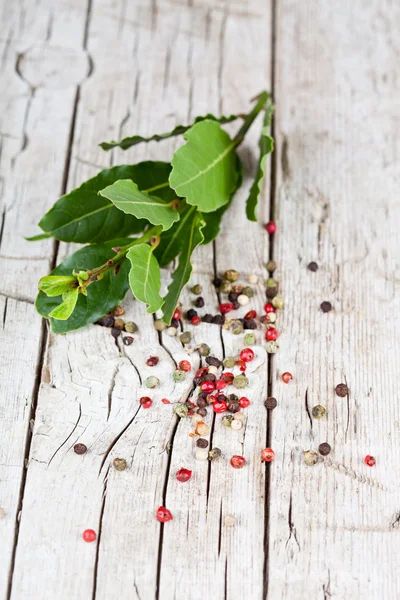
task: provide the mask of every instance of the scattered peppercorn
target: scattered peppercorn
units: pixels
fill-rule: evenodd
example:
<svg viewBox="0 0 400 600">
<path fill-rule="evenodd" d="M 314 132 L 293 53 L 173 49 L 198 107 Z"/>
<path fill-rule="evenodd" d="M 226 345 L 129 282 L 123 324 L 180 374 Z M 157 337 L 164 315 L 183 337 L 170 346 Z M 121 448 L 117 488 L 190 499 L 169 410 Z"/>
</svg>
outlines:
<svg viewBox="0 0 400 600">
<path fill-rule="evenodd" d="M 113 465 L 116 471 L 122 471 L 126 470 L 127 467 L 127 463 L 125 459 L 121 458 L 115 458 L 113 461 Z"/>
<path fill-rule="evenodd" d="M 205 323 L 213 323 L 213 316 L 211 314 L 207 313 L 202 317 L 202 321 Z"/>
<path fill-rule="evenodd" d="M 190 479 L 192 475 L 192 471 L 184 468 L 180 468 L 176 473 L 176 479 L 181 482 L 186 482 Z"/>
<path fill-rule="evenodd" d="M 312 416 L 317 419 L 320 419 L 324 417 L 326 413 L 326 408 L 321 405 L 317 405 L 312 408 Z"/>
<path fill-rule="evenodd" d="M 221 456 L 221 451 L 219 448 L 215 447 L 208 452 L 208 459 L 211 461 L 218 460 Z"/>
<path fill-rule="evenodd" d="M 308 466 L 312 466 L 316 464 L 319 460 L 318 454 L 314 451 L 310 450 L 306 451 L 304 451 L 304 456 L 303 454 L 305 464 Z"/>
<path fill-rule="evenodd" d="M 244 343 L 247 345 L 251 345 L 255 344 L 256 340 L 255 335 L 251 333 L 248 333 L 244 335 Z"/>
<path fill-rule="evenodd" d="M 275 341 L 270 341 L 266 343 L 266 348 L 267 353 L 272 354 L 276 353 L 277 352 L 279 348 L 279 344 Z"/>
<path fill-rule="evenodd" d="M 152 367 L 157 365 L 159 361 L 159 358 L 156 356 L 150 356 L 147 360 L 146 362 L 147 366 Z"/>
<path fill-rule="evenodd" d="M 241 421 L 241 420 L 236 419 L 234 418 L 231 423 L 231 428 L 234 430 L 239 430 L 241 429 L 243 425 Z"/>
<path fill-rule="evenodd" d="M 218 368 L 222 365 L 222 364 L 221 360 L 216 357 L 211 356 L 207 356 L 205 360 L 205 361 L 208 365 L 212 365 Z"/>
<path fill-rule="evenodd" d="M 225 415 L 222 419 L 222 425 L 229 428 L 231 427 L 231 424 L 234 419 L 233 415 Z"/>
<path fill-rule="evenodd" d="M 252 287 L 248 286 L 247 286 L 242 289 L 241 294 L 248 297 L 248 298 L 252 298 L 254 295 L 254 290 Z"/>
<path fill-rule="evenodd" d="M 119 328 L 113 327 L 111 329 L 111 334 L 115 339 L 119 337 L 121 334 L 121 330 Z"/>
<path fill-rule="evenodd" d="M 130 336 L 124 336 L 123 339 L 123 344 L 126 346 L 128 346 L 132 344 L 134 340 L 134 338 Z"/>
<path fill-rule="evenodd" d="M 97 536 L 95 531 L 91 529 L 87 529 L 82 533 L 82 537 L 85 542 L 93 542 L 95 541 Z"/>
<path fill-rule="evenodd" d="M 265 226 L 265 228 L 268 234 L 272 235 L 273 234 L 276 232 L 276 223 L 272 221 L 269 221 Z"/>
<path fill-rule="evenodd" d="M 233 368 L 235 365 L 235 358 L 231 356 L 227 356 L 229 357 L 224 358 L 222 362 L 223 362 L 223 366 L 226 368 Z"/>
<path fill-rule="evenodd" d="M 109 315 L 106 315 L 98 321 L 96 323 L 104 327 L 113 327 L 114 323 L 114 317 Z"/>
<path fill-rule="evenodd" d="M 371 456 L 372 455 L 368 455 L 364 457 L 364 462 L 367 466 L 371 467 L 375 466 L 376 462 L 376 461 L 375 457 Z"/>
<path fill-rule="evenodd" d="M 249 298 L 248 296 L 244 294 L 240 294 L 238 297 L 237 301 L 240 306 L 244 306 L 248 304 L 249 302 Z"/>
<path fill-rule="evenodd" d="M 219 305 L 219 309 L 222 314 L 225 314 L 233 310 L 234 308 L 234 304 L 231 302 L 226 302 L 228 303 L 223 303 Z"/>
<path fill-rule="evenodd" d="M 244 328 L 247 329 L 255 330 L 257 328 L 257 324 L 255 320 L 253 319 L 244 319 Z"/>
<path fill-rule="evenodd" d="M 346 384 L 342 383 L 341 383 L 337 385 L 335 389 L 336 394 L 340 397 L 344 397 L 348 395 L 348 388 Z"/>
<path fill-rule="evenodd" d="M 182 311 L 178 308 L 176 308 L 173 314 L 173 319 L 179 321 L 182 319 Z"/>
<path fill-rule="evenodd" d="M 122 331 L 123 330 L 125 326 L 125 322 L 123 319 L 119 318 L 115 318 L 114 321 L 114 326 Z"/>
<path fill-rule="evenodd" d="M 152 402 L 151 398 L 147 397 L 141 397 L 139 401 L 141 405 L 144 409 L 147 409 L 151 407 L 152 406 Z"/>
<path fill-rule="evenodd" d="M 235 319 L 230 322 L 228 327 L 233 334 L 236 335 L 243 333 L 244 329 L 243 323 L 239 319 Z"/>
<path fill-rule="evenodd" d="M 239 400 L 240 407 L 243 408 L 247 408 L 250 404 L 250 400 L 246 397 L 241 397 Z"/>
<path fill-rule="evenodd" d="M 171 404 L 170 400 L 169 400 L 166 398 L 162 398 L 161 401 L 162 403 L 167 405 Z"/>
<path fill-rule="evenodd" d="M 283 382 L 287 384 L 291 381 L 293 377 L 292 374 L 288 372 L 284 372 L 281 377 Z"/>
<path fill-rule="evenodd" d="M 212 281 L 213 285 L 217 288 L 219 288 L 222 282 L 222 279 L 218 277 L 215 277 Z"/>
<path fill-rule="evenodd" d="M 272 410 L 277 407 L 277 402 L 276 398 L 272 397 L 268 397 L 265 401 L 265 406 L 268 410 Z"/>
<path fill-rule="evenodd" d="M 228 300 L 233 303 L 234 302 L 236 302 L 239 294 L 236 293 L 232 291 L 228 295 Z"/>
<path fill-rule="evenodd" d="M 279 335 L 279 334 L 275 327 L 271 327 L 267 329 L 265 335 L 265 339 L 268 341 L 275 341 Z"/>
<path fill-rule="evenodd" d="M 272 304 L 271 303 L 267 303 L 264 305 L 264 309 L 267 314 L 273 312 L 274 312 L 274 308 Z"/>
<path fill-rule="evenodd" d="M 154 326 L 157 331 L 162 331 L 167 328 L 167 324 L 163 321 L 160 319 L 158 319 L 154 321 Z"/>
<path fill-rule="evenodd" d="M 81 443 L 76 443 L 78 444 L 75 444 L 73 449 L 76 454 L 81 455 L 85 454 L 87 451 L 87 447 L 86 445 Z"/>
<path fill-rule="evenodd" d="M 281 295 L 277 294 L 272 300 L 272 304 L 274 308 L 281 309 L 285 308 L 284 307 L 284 301 Z"/>
<path fill-rule="evenodd" d="M 165 523 L 173 519 L 172 513 L 166 508 L 162 506 L 161 506 L 157 509 L 156 516 L 157 520 L 161 523 Z"/>
<path fill-rule="evenodd" d="M 241 375 L 238 375 L 234 378 L 233 383 L 234 387 L 238 389 L 242 389 L 245 388 L 248 384 L 248 378 L 243 374 L 239 374 Z"/>
<path fill-rule="evenodd" d="M 331 311 L 332 310 L 332 306 L 330 302 L 326 301 L 325 301 L 321 303 L 320 307 L 323 313 L 326 313 Z"/>
<path fill-rule="evenodd" d="M 196 300 L 195 303 L 196 307 L 202 308 L 203 307 L 204 307 L 205 302 L 203 297 L 199 296 Z"/>
<path fill-rule="evenodd" d="M 213 317 L 213 323 L 219 325 L 223 325 L 225 321 L 225 319 L 223 315 L 222 314 L 218 314 Z"/>
<path fill-rule="evenodd" d="M 323 442 L 325 443 L 321 443 L 318 448 L 319 453 L 323 456 L 327 456 L 331 451 L 331 447 L 329 443 Z"/>
<path fill-rule="evenodd" d="M 315 262 L 310 262 L 307 267 L 310 271 L 315 272 L 318 270 L 318 264 Z"/>
<path fill-rule="evenodd" d="M 275 453 L 273 449 L 271 448 L 264 448 L 261 453 L 261 457 L 262 461 L 269 463 L 273 461 L 275 457 Z"/>
<path fill-rule="evenodd" d="M 186 316 L 188 320 L 190 320 L 194 317 L 199 315 L 198 314 L 197 311 L 193 309 L 189 309 L 186 313 Z"/>
<path fill-rule="evenodd" d="M 131 321 L 127 321 L 126 323 L 125 321 L 125 326 L 124 328 L 127 333 L 134 333 L 138 331 L 138 327 L 135 323 Z M 164 324 L 165 326 L 165 323 Z"/>
<path fill-rule="evenodd" d="M 278 288 L 276 287 L 268 287 L 266 290 L 266 297 L 271 300 L 275 298 L 276 297 L 278 292 Z"/>
<path fill-rule="evenodd" d="M 231 270 L 227 270 L 224 274 L 224 279 L 228 281 L 233 282 L 237 281 L 239 274 L 236 270 L 230 269 Z"/>
<path fill-rule="evenodd" d="M 173 372 L 173 380 L 178 383 L 184 381 L 186 377 L 186 373 L 184 370 L 178 369 Z"/>
<path fill-rule="evenodd" d="M 195 284 L 191 289 L 192 293 L 196 295 L 200 295 L 202 292 L 202 286 L 199 284 Z"/>
<path fill-rule="evenodd" d="M 230 282 L 228 281 L 223 281 L 219 289 L 220 291 L 220 292 L 228 294 L 231 292 L 232 288 L 232 286 Z"/>
<path fill-rule="evenodd" d="M 189 332 L 183 332 L 179 337 L 179 338 L 182 343 L 182 344 L 186 344 L 190 343 L 192 336 L 193 335 Z"/>
<path fill-rule="evenodd" d="M 188 414 L 189 409 L 187 408 L 189 407 L 184 404 L 180 403 L 176 405 L 174 410 L 177 415 L 181 418 L 185 418 Z"/>
<path fill-rule="evenodd" d="M 190 371 L 192 367 L 191 366 L 190 362 L 186 360 L 183 360 L 179 362 L 178 366 L 179 370 L 185 371 L 186 372 Z"/>
<path fill-rule="evenodd" d="M 239 469 L 243 468 L 245 464 L 245 460 L 244 457 L 237 455 L 231 456 L 230 463 L 233 468 Z"/>
<path fill-rule="evenodd" d="M 272 260 L 271 260 L 267 262 L 266 267 L 267 270 L 272 273 L 276 270 L 276 263 Z"/>
<path fill-rule="evenodd" d="M 197 448 L 195 454 L 195 456 L 196 460 L 200 460 L 204 461 L 208 459 L 208 450 L 206 449 L 201 448 Z"/>
<path fill-rule="evenodd" d="M 254 358 L 254 351 L 250 348 L 245 348 L 240 351 L 240 359 L 246 362 L 249 362 L 253 360 Z"/>
<path fill-rule="evenodd" d="M 196 445 L 200 448 L 207 448 L 209 443 L 208 440 L 207 440 L 203 438 L 199 438 L 196 443 Z"/>
<path fill-rule="evenodd" d="M 157 377 L 153 376 L 149 376 L 151 377 L 146 378 L 145 382 L 145 386 L 148 388 L 153 389 L 159 387 L 160 383 L 160 381 Z"/>
<path fill-rule="evenodd" d="M 194 316 L 190 321 L 192 325 L 196 326 L 200 324 L 200 317 L 198 316 Z"/>
<path fill-rule="evenodd" d="M 258 276 L 255 274 L 249 274 L 247 278 L 247 281 L 251 284 L 257 284 L 258 282 Z"/>
<path fill-rule="evenodd" d="M 245 287 L 241 284 L 234 284 L 236 285 L 232 285 L 232 292 L 236 293 L 239 296 L 244 288 Z"/>
<path fill-rule="evenodd" d="M 207 415 L 207 409 L 203 407 L 197 410 L 197 413 L 203 417 Z"/>
<path fill-rule="evenodd" d="M 224 401 L 219 401 L 215 400 L 213 404 L 213 409 L 215 413 L 219 414 L 225 412 L 227 409 L 227 403 Z"/>
</svg>

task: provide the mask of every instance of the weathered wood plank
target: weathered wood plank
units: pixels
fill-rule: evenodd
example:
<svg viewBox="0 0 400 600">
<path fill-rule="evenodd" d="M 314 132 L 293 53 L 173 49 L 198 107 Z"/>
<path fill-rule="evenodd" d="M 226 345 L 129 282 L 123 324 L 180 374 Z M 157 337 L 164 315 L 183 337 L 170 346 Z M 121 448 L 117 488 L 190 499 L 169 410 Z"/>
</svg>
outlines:
<svg viewBox="0 0 400 600">
<path fill-rule="evenodd" d="M 328 2 L 297 2 L 286 0 L 279 4 L 277 60 L 277 131 L 279 152 L 276 213 L 278 224 L 275 251 L 286 307 L 281 328 L 281 349 L 275 360 L 274 393 L 279 402 L 273 416 L 273 442 L 277 458 L 272 468 L 268 598 L 398 598 L 400 584 L 395 554 L 399 543 L 398 516 L 399 413 L 396 366 L 399 362 L 397 340 L 399 307 L 397 241 L 399 209 L 397 180 L 399 141 L 398 103 L 399 7 L 395 2 L 351 2 L 338 6 Z M 324 441 L 331 443 L 333 466 L 327 459 L 311 468 L 303 464 L 303 450 L 316 449 Z M 318 402 L 326 407 L 328 416 L 319 422 L 309 415 Z M 350 393 L 346 399 L 335 396 L 334 387 L 342 381 L 348 384 Z M 376 455 L 377 467 L 370 468 L 362 464 L 365 454 Z M 318 307 L 323 300 L 331 301 L 334 310 L 326 315 Z M 293 372 L 293 382 L 286 386 L 279 378 L 284 371 Z M 316 274 L 307 270 L 307 264 L 314 259 L 320 266 Z"/>
</svg>

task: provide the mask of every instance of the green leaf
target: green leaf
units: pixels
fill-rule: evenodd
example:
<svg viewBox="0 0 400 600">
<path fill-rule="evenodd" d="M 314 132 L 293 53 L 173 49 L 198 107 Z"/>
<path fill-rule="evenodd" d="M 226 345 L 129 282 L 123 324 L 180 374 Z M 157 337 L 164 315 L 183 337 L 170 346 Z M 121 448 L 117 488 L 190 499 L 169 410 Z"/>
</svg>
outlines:
<svg viewBox="0 0 400 600">
<path fill-rule="evenodd" d="M 203 222 L 201 213 L 194 212 L 191 217 L 190 226 L 186 235 L 179 259 L 179 265 L 173 275 L 171 284 L 169 285 L 168 290 L 163 307 L 163 321 L 169 324 L 178 302 L 181 291 L 186 283 L 189 281 L 192 270 L 192 266 L 190 262 L 191 255 L 195 248 L 203 242 L 204 238 L 202 232 Z"/>
<path fill-rule="evenodd" d="M 101 195 L 107 198 L 121 211 L 127 214 L 133 215 L 140 219 L 145 219 L 154 225 L 161 225 L 165 231 L 170 228 L 179 218 L 179 212 L 168 203 L 156 196 L 152 196 L 144 191 L 140 191 L 136 183 L 128 178 L 124 180 L 120 180 L 100 191 Z"/>
<path fill-rule="evenodd" d="M 63 294 L 63 302 L 60 304 L 49 313 L 49 317 L 51 317 L 54 319 L 65 321 L 70 317 L 74 310 L 77 303 L 79 292 L 77 288 L 68 291 Z"/>
<path fill-rule="evenodd" d="M 137 144 L 144 142 L 157 141 L 157 142 L 167 138 L 183 134 L 194 124 L 206 120 L 212 120 L 222 124 L 228 123 L 240 118 L 240 115 L 235 115 L 216 117 L 210 113 L 204 116 L 198 116 L 192 124 L 186 126 L 182 125 L 178 125 L 172 130 L 166 133 L 160 134 L 155 134 L 148 137 L 143 137 L 139 135 L 135 135 L 130 137 L 127 137 L 119 141 L 103 142 L 99 145 L 104 150 L 109 150 L 115 147 L 120 147 L 123 151 Z"/>
<path fill-rule="evenodd" d="M 194 212 L 196 212 L 196 207 L 187 206 L 183 201 L 184 206 L 180 213 L 180 220 L 173 225 L 170 229 L 162 234 L 160 239 L 160 243 L 154 251 L 154 253 L 161 267 L 167 266 L 180 252 L 183 244 L 189 232 Z"/>
<path fill-rule="evenodd" d="M 148 244 L 140 244 L 129 249 L 127 256 L 131 263 L 131 268 L 129 274 L 129 283 L 134 296 L 139 300 L 147 304 L 147 313 L 155 313 L 162 305 L 164 301 L 160 295 L 161 279 L 160 268 L 151 248 Z"/>
<path fill-rule="evenodd" d="M 269 134 L 274 107 L 271 103 L 266 110 L 261 134 L 259 144 L 260 153 L 257 174 L 250 190 L 246 205 L 246 214 L 248 219 L 252 221 L 257 221 L 256 209 L 260 195 L 262 191 L 264 179 L 267 155 L 273 151 L 274 147 L 274 140 Z"/>
<path fill-rule="evenodd" d="M 203 121 L 196 124 L 186 132 L 185 137 L 187 143 L 182 146 L 174 153 L 171 163 L 173 167 L 169 179 L 170 185 L 176 192 L 178 196 L 185 197 L 188 204 L 197 206 L 201 212 L 212 212 L 229 202 L 237 179 L 236 167 L 237 163 L 235 149 L 237 142 L 231 139 L 227 133 L 214 121 Z"/>
<path fill-rule="evenodd" d="M 237 155 L 236 177 L 237 177 L 236 183 L 230 198 L 229 202 L 212 213 L 203 213 L 203 218 L 205 222 L 205 225 L 202 231 L 204 238 L 203 244 L 208 244 L 216 238 L 220 230 L 220 225 L 223 215 L 230 205 L 235 194 L 242 184 L 243 172 L 242 163 Z"/>
<path fill-rule="evenodd" d="M 51 238 L 51 235 L 47 233 L 42 233 L 44 234 L 38 234 L 34 236 L 28 237 L 23 238 L 27 241 L 33 242 L 34 241 L 38 241 Z"/>
<path fill-rule="evenodd" d="M 48 276 L 42 277 L 39 281 L 38 287 L 40 291 L 44 292 L 47 296 L 52 297 L 60 296 L 65 292 L 72 288 L 77 286 L 77 281 L 76 277 L 72 276 L 59 276 Z"/>
<path fill-rule="evenodd" d="M 100 243 L 118 237 L 125 237 L 142 231 L 147 224 L 146 220 L 139 220 L 134 216 L 125 214 L 119 210 L 106 198 L 98 195 L 99 191 L 121 179 L 131 179 L 135 181 L 139 189 L 148 192 L 154 191 L 159 197 L 168 202 L 176 198 L 176 193 L 168 186 L 168 179 L 171 168 L 170 163 L 146 161 L 130 166 L 125 165 L 111 168 L 103 171 L 68 194 L 61 197 L 40 221 L 39 225 L 46 233 L 62 241 L 80 243 Z"/>
<path fill-rule="evenodd" d="M 65 333 L 78 329 L 96 321 L 109 312 L 122 301 L 129 287 L 128 277 L 130 266 L 129 261 L 125 259 L 121 264 L 118 274 L 114 275 L 112 270 L 104 274 L 104 278 L 87 286 L 87 296 L 79 294 L 75 309 L 67 321 L 61 321 L 50 318 L 51 328 L 54 333 Z M 69 275 L 74 271 L 92 269 L 100 266 L 115 255 L 112 249 L 113 246 L 123 246 L 133 241 L 126 238 L 103 244 L 86 246 L 68 257 L 59 265 L 54 270 L 51 275 Z M 47 297 L 43 291 L 38 294 L 35 304 L 37 310 L 44 318 L 49 318 L 51 312 L 62 303 L 62 298 Z"/>
<path fill-rule="evenodd" d="M 243 140 L 247 132 L 258 115 L 265 107 L 270 97 L 269 93 L 263 90 L 254 100 L 258 100 L 250 112 L 245 115 L 242 126 L 236 135 L 235 139 L 239 145 Z"/>
</svg>

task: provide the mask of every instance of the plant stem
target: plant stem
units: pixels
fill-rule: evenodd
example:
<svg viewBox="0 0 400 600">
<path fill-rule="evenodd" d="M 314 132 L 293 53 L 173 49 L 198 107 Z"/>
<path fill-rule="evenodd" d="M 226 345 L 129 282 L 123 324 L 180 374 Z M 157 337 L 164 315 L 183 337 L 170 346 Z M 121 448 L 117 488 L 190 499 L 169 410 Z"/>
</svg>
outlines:
<svg viewBox="0 0 400 600">
<path fill-rule="evenodd" d="M 238 146 L 243 140 L 247 132 L 258 115 L 265 106 L 270 96 L 270 93 L 263 91 L 259 96 L 257 102 L 253 108 L 246 116 L 243 124 L 237 133 L 234 139 L 235 143 L 235 146 Z"/>
</svg>

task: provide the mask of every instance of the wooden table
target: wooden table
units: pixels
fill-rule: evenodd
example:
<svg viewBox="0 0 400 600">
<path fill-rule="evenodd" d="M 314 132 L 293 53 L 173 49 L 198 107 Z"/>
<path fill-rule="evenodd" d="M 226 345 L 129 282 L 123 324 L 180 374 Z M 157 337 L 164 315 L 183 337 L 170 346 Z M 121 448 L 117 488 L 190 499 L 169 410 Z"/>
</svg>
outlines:
<svg viewBox="0 0 400 600">
<path fill-rule="evenodd" d="M 400 298 L 399 294 L 400 4 L 394 0 L 277 0 L 151 0 L 23 0 L 16 2 L 2 1 L 0 126 L 2 234 L 0 251 L 2 330 L 1 356 L 0 461 L 0 599 L 230 599 L 399 599 L 398 551 L 400 542 L 400 413 L 398 391 Z M 167 376 L 150 411 L 137 409 L 146 358 L 153 353 L 161 356 L 166 374 L 185 354 L 178 340 L 162 334 L 161 346 L 150 315 L 129 297 L 124 304 L 126 316 L 138 322 L 141 330 L 130 348 L 118 348 L 108 330 L 95 325 L 67 336 L 52 336 L 33 308 L 37 280 L 73 248 L 47 240 L 29 244 L 23 236 L 34 235 L 39 218 L 61 194 L 110 165 L 171 156 L 180 139 L 105 154 L 97 143 L 135 133 L 152 134 L 211 111 L 216 114 L 247 110 L 250 98 L 263 89 L 271 89 L 277 106 L 274 128 L 276 146 L 260 211 L 261 224 L 273 217 L 279 227 L 270 247 L 263 227 L 245 221 L 244 204 L 248 180 L 226 216 L 217 242 L 198 251 L 192 283 L 202 283 L 208 309 L 216 311 L 217 298 L 210 279 L 229 268 L 266 277 L 265 261 L 273 256 L 287 308 L 279 315 L 280 351 L 270 361 L 260 347 L 245 429 L 235 433 L 223 427 L 219 417 L 213 420 L 210 443 L 222 449 L 223 459 L 212 463 L 194 460 L 190 419 L 178 421 L 171 408 L 158 401 L 163 395 L 184 397 L 189 385 L 173 388 Z M 218 357 L 236 352 L 244 340 L 214 326 L 192 328 L 196 342 L 207 342 Z M 302 453 L 327 440 L 333 448 L 331 455 L 312 467 L 305 466 Z M 248 167 L 254 169 L 259 125 L 254 126 L 241 153 Z M 174 513 L 174 520 L 161 527 L 153 512 L 162 503 Z M 259 451 L 270 443 L 277 455 L 270 467 L 260 463 Z M 177 484 L 174 474 L 181 465 L 194 470 L 191 483 Z M 249 462 L 241 472 L 229 467 L 230 455 L 243 454 Z M 80 535 L 89 526 L 97 531 L 97 543 L 85 544 Z M 324 404 L 328 415 L 319 422 L 311 417 L 312 406 Z M 278 407 L 267 415 L 263 402 L 269 393 L 277 397 Z M 111 466 L 115 456 L 127 459 L 129 469 L 120 473 Z M 351 390 L 346 398 L 335 396 L 334 387 L 343 381 Z M 79 457 L 71 449 L 77 441 L 88 445 L 88 454 Z M 251 306 L 260 310 L 265 300 L 262 284 Z M 377 457 L 374 469 L 362 463 L 367 453 Z M 318 306 L 327 299 L 334 309 L 325 315 Z M 280 380 L 283 371 L 294 373 L 289 386 Z M 315 274 L 306 268 L 311 260 L 320 266 Z M 187 290 L 181 299 L 186 307 L 192 297 Z"/>
</svg>

